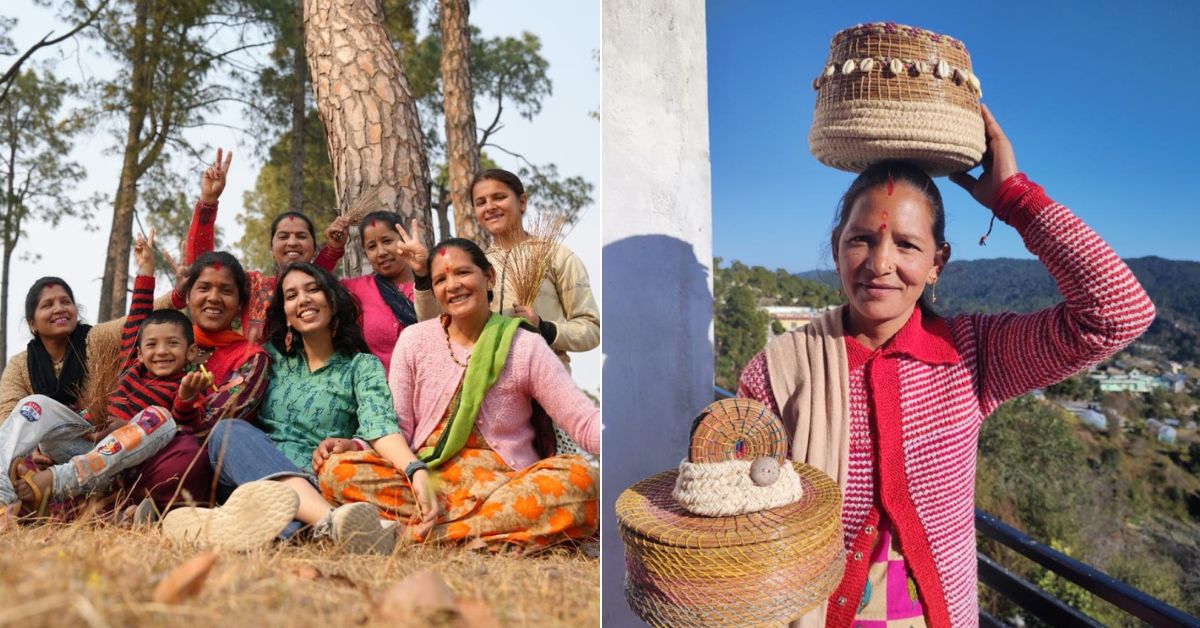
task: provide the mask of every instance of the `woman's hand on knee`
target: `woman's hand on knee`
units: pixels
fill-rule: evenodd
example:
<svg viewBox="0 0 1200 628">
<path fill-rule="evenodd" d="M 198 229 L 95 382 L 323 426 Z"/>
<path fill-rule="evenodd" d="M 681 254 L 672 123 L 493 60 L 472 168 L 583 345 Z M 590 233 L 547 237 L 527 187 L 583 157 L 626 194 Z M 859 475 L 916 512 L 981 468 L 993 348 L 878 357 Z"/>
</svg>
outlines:
<svg viewBox="0 0 1200 628">
<path fill-rule="evenodd" d="M 312 464 L 314 472 L 318 472 L 331 455 L 358 450 L 358 446 L 353 439 L 335 438 L 327 438 L 320 443 L 318 447 L 314 450 L 312 458 Z"/>
</svg>

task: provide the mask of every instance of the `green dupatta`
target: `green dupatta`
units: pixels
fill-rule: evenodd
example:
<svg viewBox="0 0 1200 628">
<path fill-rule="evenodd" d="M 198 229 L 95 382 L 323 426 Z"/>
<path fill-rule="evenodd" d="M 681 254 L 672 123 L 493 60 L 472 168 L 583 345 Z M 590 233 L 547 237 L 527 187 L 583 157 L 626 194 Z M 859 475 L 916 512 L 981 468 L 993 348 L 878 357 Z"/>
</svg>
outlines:
<svg viewBox="0 0 1200 628">
<path fill-rule="evenodd" d="M 462 384 L 447 426 L 443 431 L 435 446 L 421 449 L 418 453 L 418 458 L 423 461 L 432 469 L 452 458 L 464 447 L 473 428 L 479 411 L 486 393 L 497 380 L 506 362 L 516 330 L 520 326 L 521 320 L 492 313 L 472 349 Z"/>
</svg>

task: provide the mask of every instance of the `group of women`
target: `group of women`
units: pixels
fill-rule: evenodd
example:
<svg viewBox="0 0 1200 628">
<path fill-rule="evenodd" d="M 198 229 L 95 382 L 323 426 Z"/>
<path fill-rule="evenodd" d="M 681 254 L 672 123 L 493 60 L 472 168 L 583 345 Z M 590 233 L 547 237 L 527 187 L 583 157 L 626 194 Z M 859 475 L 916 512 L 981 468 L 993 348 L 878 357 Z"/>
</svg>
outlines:
<svg viewBox="0 0 1200 628">
<path fill-rule="evenodd" d="M 167 537 L 242 549 L 307 528 L 313 537 L 329 537 L 351 551 L 388 551 L 396 537 L 416 541 L 473 541 L 494 548 L 507 545 L 540 547 L 593 535 L 598 527 L 598 470 L 580 456 L 535 449 L 536 416 L 545 416 L 590 454 L 599 454 L 600 410 L 572 383 L 561 352 L 589 350 L 599 344 L 599 318 L 581 262 L 562 246 L 557 247 L 537 302 L 530 306 L 503 301 L 504 279 L 492 261 L 504 253 L 483 252 L 474 242 L 452 237 L 428 252 L 415 220 L 406 231 L 398 215 L 381 210 L 360 220 L 360 239 L 374 273 L 338 281 L 331 273 L 346 243 L 348 224 L 338 218 L 326 232 L 327 243 L 317 252 L 314 223 L 298 211 L 281 214 L 271 225 L 271 249 L 277 273 L 247 272 L 231 254 L 213 251 L 213 226 L 232 156 L 219 151 L 215 163 L 204 172 L 176 288 L 154 305 L 187 309 L 199 353 L 194 363 L 212 379 L 201 401 L 204 428 L 170 442 L 171 451 L 145 451 L 152 438 L 122 444 L 140 455 L 105 462 L 153 488 L 138 517 L 154 502 Z M 27 351 L 12 357 L 0 382 L 0 414 L 22 430 L 20 439 L 0 437 L 0 461 L 64 464 L 84 454 L 88 424 L 80 419 L 80 392 L 103 361 L 116 359 L 120 320 L 91 327 L 81 323 L 69 285 L 49 277 L 30 288 L 25 310 L 33 337 Z M 500 247 L 519 246 L 527 236 L 521 222 L 528 201 L 518 178 L 504 171 L 487 169 L 472 185 L 476 214 Z M 1 527 L 37 506 L 17 496 L 20 477 L 0 477 Z M 21 419 L 30 404 L 54 407 L 54 421 Z M 122 446 L 103 442 L 109 453 Z"/>
</svg>

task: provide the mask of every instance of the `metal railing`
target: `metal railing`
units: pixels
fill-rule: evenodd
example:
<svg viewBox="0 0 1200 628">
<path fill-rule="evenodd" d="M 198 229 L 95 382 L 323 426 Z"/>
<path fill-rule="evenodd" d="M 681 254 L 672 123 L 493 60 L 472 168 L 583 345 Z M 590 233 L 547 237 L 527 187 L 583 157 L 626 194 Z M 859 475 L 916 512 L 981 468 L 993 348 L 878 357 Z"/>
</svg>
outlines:
<svg viewBox="0 0 1200 628">
<path fill-rule="evenodd" d="M 1154 626 L 1200 628 L 1200 620 L 1123 582 L 1118 581 L 1096 569 L 1032 539 L 986 512 L 976 509 L 975 518 L 977 533 L 996 541 L 1131 615 Z M 1002 566 L 981 552 L 977 552 L 979 580 L 1028 613 L 1053 626 L 1103 626 L 1100 623 Z M 980 626 L 1003 626 L 1003 622 L 981 610 Z M 736 396 L 733 392 L 714 386 L 715 400 Z"/>
</svg>

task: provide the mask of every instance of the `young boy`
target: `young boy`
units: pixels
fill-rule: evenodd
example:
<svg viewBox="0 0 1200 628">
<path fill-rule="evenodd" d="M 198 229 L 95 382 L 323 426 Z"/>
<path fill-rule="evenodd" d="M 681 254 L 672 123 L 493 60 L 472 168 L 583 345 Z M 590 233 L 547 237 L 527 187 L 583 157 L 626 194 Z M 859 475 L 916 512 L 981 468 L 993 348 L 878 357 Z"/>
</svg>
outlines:
<svg viewBox="0 0 1200 628">
<path fill-rule="evenodd" d="M 151 497 L 162 510 L 175 495 L 181 481 L 192 497 L 201 500 L 211 482 L 211 470 L 205 455 L 201 461 L 180 453 L 198 448 L 181 446 L 180 439 L 196 439 L 193 428 L 201 413 L 196 404 L 208 382 L 203 372 L 183 373 L 197 353 L 191 322 L 182 313 L 172 310 L 153 310 L 154 275 L 153 230 L 148 240 L 139 237 L 133 251 L 140 270 L 135 280 L 131 308 L 123 326 L 120 357 L 124 358 L 116 390 L 110 395 L 102 428 L 82 438 L 98 444 L 91 450 L 72 457 L 70 461 L 36 473 L 18 467 L 17 495 L 34 509 L 47 498 L 62 499 L 87 492 L 106 489 L 117 472 L 136 466 L 139 477 L 132 498 Z"/>
</svg>

